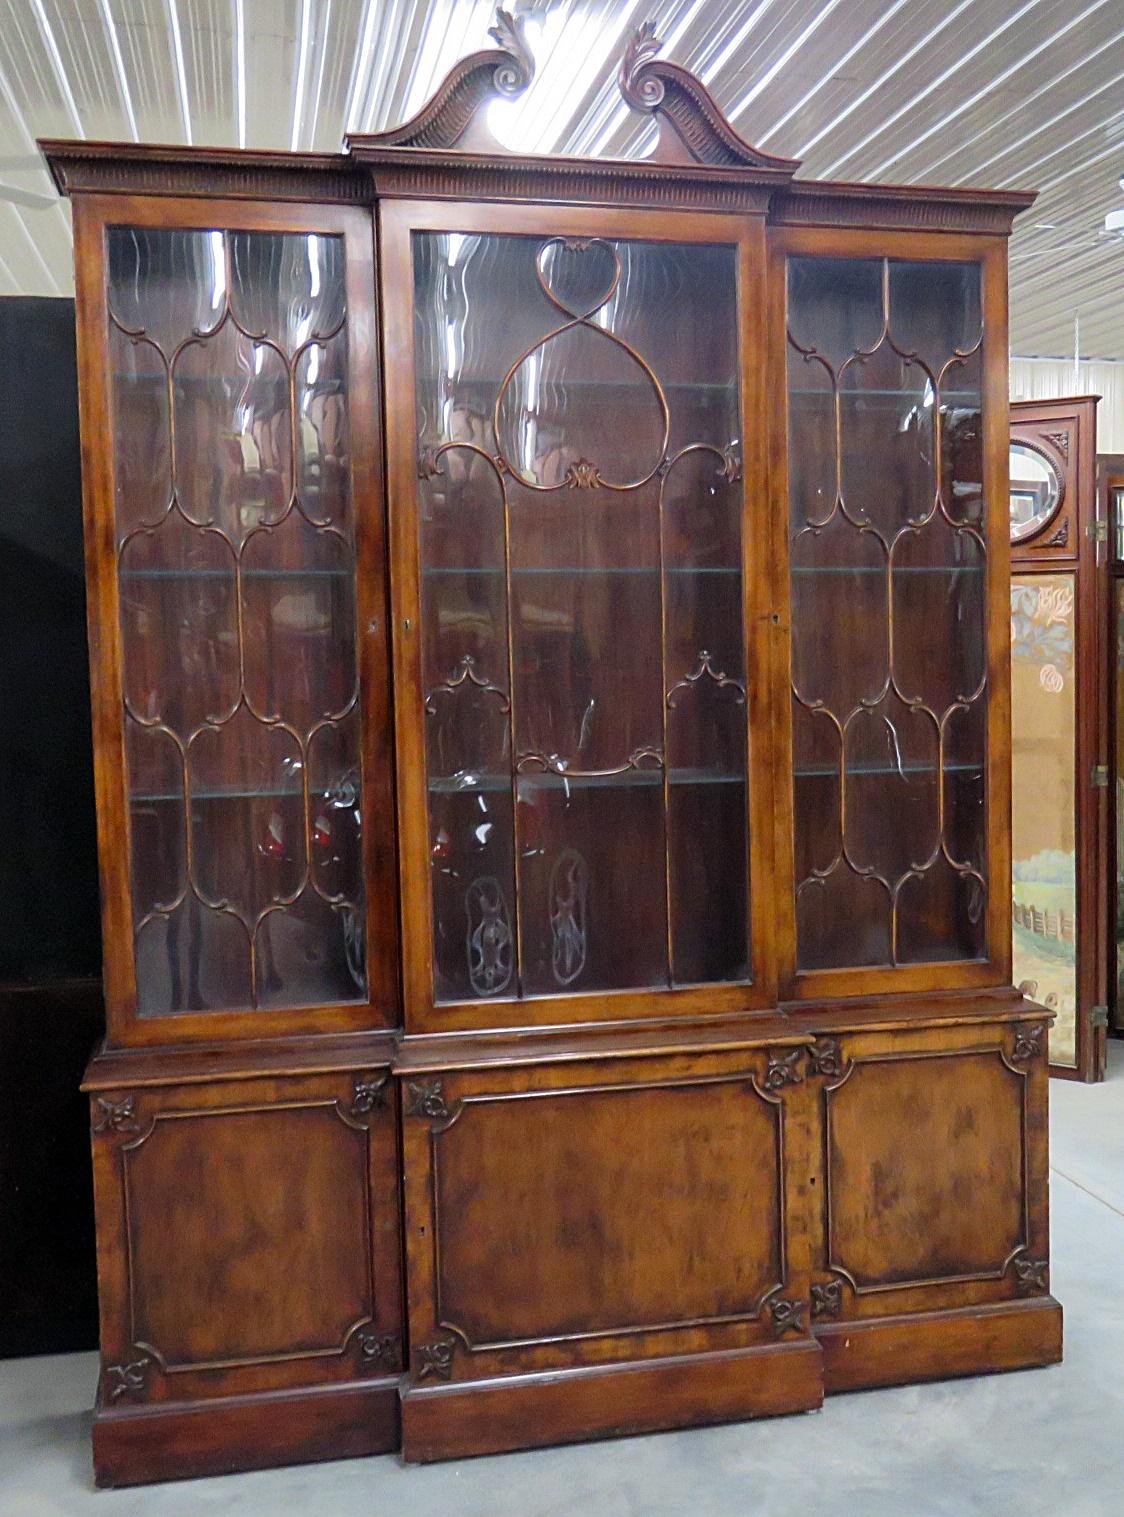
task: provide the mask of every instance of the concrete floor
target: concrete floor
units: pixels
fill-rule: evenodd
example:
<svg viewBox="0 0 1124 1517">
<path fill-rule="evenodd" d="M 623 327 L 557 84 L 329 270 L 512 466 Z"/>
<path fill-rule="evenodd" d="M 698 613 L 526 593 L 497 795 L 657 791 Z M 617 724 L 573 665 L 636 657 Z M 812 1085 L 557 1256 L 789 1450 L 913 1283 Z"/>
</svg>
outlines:
<svg viewBox="0 0 1124 1517">
<path fill-rule="evenodd" d="M 768 1421 L 409 1469 L 391 1456 L 114 1492 L 94 1492 L 90 1469 L 88 1412 L 97 1372 L 94 1354 L 0 1362 L 0 1517 L 40 1517 L 92 1513 L 117 1517 L 201 1517 L 225 1511 L 241 1517 L 415 1511 L 450 1517 L 685 1517 L 1012 1517 L 1124 1517 L 1124 1043 L 1110 1043 L 1110 1080 L 1100 1088 L 1053 1081 L 1053 1290 L 1066 1309 L 1066 1362 L 1046 1370 L 833 1398 L 824 1412 Z"/>
</svg>

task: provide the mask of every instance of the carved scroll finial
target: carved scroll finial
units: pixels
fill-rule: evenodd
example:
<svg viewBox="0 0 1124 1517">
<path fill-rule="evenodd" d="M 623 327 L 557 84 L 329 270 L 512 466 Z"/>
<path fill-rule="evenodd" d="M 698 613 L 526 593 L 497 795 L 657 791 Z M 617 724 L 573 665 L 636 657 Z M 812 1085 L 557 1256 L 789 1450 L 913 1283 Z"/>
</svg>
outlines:
<svg viewBox="0 0 1124 1517">
<path fill-rule="evenodd" d="M 636 28 L 626 42 L 618 81 L 624 101 L 634 109 L 656 115 L 660 134 L 658 146 L 652 156 L 654 161 L 707 164 L 726 167 L 752 168 L 790 177 L 799 166 L 797 162 L 766 153 L 743 140 L 727 121 L 718 105 L 700 80 L 680 66 L 658 56 L 661 45 L 654 21 L 648 20 Z"/>
<path fill-rule="evenodd" d="M 496 66 L 493 75 L 493 83 L 497 92 L 507 97 L 516 96 L 528 87 L 534 75 L 534 59 L 525 38 L 524 19 L 501 7 L 497 7 L 495 21 L 488 34 L 508 56 Z"/>
<path fill-rule="evenodd" d="M 534 59 L 525 37 L 524 20 L 501 6 L 488 35 L 499 47 L 479 50 L 454 65 L 431 98 L 414 117 L 399 126 L 373 134 L 355 134 L 347 137 L 349 147 L 361 161 L 364 149 L 392 146 L 434 149 L 463 148 L 502 150 L 493 137 L 484 118 L 485 106 L 497 95 L 510 99 L 528 89 L 534 74 Z"/>
<path fill-rule="evenodd" d="M 620 87 L 623 98 L 634 110 L 651 111 L 664 100 L 665 86 L 655 74 L 643 74 L 644 66 L 655 58 L 663 44 L 656 34 L 656 23 L 651 19 L 640 24 L 632 33 L 627 41 L 620 72 Z"/>
</svg>

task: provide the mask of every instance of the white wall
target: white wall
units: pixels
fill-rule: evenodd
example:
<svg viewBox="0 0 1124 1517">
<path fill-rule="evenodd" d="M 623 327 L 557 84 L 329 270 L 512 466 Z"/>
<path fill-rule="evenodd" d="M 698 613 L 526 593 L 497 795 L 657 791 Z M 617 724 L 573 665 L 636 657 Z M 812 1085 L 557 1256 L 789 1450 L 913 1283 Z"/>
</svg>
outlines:
<svg viewBox="0 0 1124 1517">
<path fill-rule="evenodd" d="M 1010 362 L 1010 396 L 1012 400 L 1062 398 L 1079 395 L 1101 395 L 1101 402 L 1098 408 L 1097 453 L 1124 453 L 1124 361 L 1079 361 L 1075 377 L 1073 360 L 1011 357 Z"/>
</svg>

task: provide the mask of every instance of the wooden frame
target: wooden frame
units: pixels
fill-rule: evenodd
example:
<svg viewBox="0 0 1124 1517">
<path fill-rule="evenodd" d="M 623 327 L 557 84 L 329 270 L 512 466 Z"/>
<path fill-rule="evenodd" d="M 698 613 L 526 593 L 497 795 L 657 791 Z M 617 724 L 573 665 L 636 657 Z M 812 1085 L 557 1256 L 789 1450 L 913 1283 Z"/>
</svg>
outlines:
<svg viewBox="0 0 1124 1517">
<path fill-rule="evenodd" d="M 1107 747 L 1107 628 L 1106 564 L 1109 552 L 1099 542 L 1097 521 L 1105 520 L 1097 500 L 1095 454 L 1097 396 L 1012 403 L 1010 441 L 1029 443 L 1047 458 L 1062 479 L 1063 493 L 1057 511 L 1039 531 L 1011 546 L 1012 577 L 1050 573 L 1072 575 L 1075 591 L 1075 853 L 1077 873 L 1076 1010 L 1076 1049 L 1074 1065 L 1051 1060 L 1052 1075 L 1093 1082 L 1104 1078 L 1106 1034 L 1098 1010 L 1107 1006 L 1106 967 L 1108 960 L 1108 841 L 1109 787 L 1097 783 Z"/>
</svg>

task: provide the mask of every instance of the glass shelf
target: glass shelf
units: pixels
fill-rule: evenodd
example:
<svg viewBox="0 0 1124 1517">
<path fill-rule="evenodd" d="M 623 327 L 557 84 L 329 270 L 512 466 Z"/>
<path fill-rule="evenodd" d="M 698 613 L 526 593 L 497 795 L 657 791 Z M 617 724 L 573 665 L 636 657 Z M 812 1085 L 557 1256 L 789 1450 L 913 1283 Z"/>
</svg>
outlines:
<svg viewBox="0 0 1124 1517">
<path fill-rule="evenodd" d="M 219 569 L 149 569 L 135 570 L 123 568 L 119 572 L 120 580 L 219 580 L 234 583 L 235 571 L 233 562 L 229 568 Z M 321 578 L 334 579 L 352 579 L 355 573 L 350 567 L 330 568 L 309 567 L 301 569 L 268 568 L 264 569 L 242 569 L 242 580 L 254 579 L 273 580 L 300 580 Z"/>
<path fill-rule="evenodd" d="M 838 392 L 842 399 L 892 399 L 914 403 L 923 398 L 924 390 L 905 389 L 870 388 L 855 387 L 842 389 Z M 982 408 L 981 392 L 977 390 L 945 390 L 941 391 L 940 399 L 944 405 L 953 404 Z M 812 396 L 831 399 L 835 392 L 830 388 L 788 386 L 788 396 Z"/>
<path fill-rule="evenodd" d="M 901 777 L 915 775 L 936 777 L 939 771 L 935 764 L 905 763 L 901 765 L 889 764 L 846 766 L 845 773 L 847 778 L 874 776 L 896 776 Z M 794 772 L 797 778 L 824 777 L 839 778 L 839 766 L 832 765 L 797 767 Z M 984 761 L 975 763 L 944 764 L 943 769 L 944 774 L 973 774 L 983 777 Z"/>
<path fill-rule="evenodd" d="M 191 803 L 199 801 L 234 801 L 268 799 L 303 799 L 303 789 L 298 785 L 292 788 L 270 787 L 259 789 L 234 788 L 221 790 L 192 788 Z M 136 792 L 129 795 L 130 806 L 145 804 L 174 802 L 182 805 L 184 798 L 183 791 L 166 792 Z M 313 798 L 335 799 L 332 795 L 322 789 L 311 788 L 310 793 Z"/>
<path fill-rule="evenodd" d="M 639 372 L 635 380 L 606 380 L 567 377 L 553 382 L 561 389 L 568 391 L 597 390 L 652 395 L 651 382 Z M 433 386 L 447 387 L 454 392 L 461 389 L 483 389 L 493 396 L 498 393 L 503 382 L 503 375 L 490 378 L 429 372 L 417 376 L 418 387 Z M 732 377 L 726 381 L 660 381 L 664 393 L 695 394 L 706 396 L 727 396 L 736 400 L 738 392 L 737 379 Z"/>
<path fill-rule="evenodd" d="M 548 567 L 516 567 L 511 570 L 512 578 L 556 576 L 657 576 L 662 572 L 671 576 L 740 576 L 741 567 L 713 566 L 665 566 L 662 571 L 659 566 L 638 567 L 634 566 L 554 566 Z M 427 566 L 423 571 L 423 577 L 471 576 L 504 578 L 506 572 L 503 567 L 467 567 Z"/>
<path fill-rule="evenodd" d="M 890 566 L 884 563 L 880 565 L 813 565 L 809 566 L 793 565 L 790 570 L 793 575 L 829 575 L 833 574 L 885 576 Z M 895 565 L 892 570 L 893 575 L 971 574 L 976 575 L 984 573 L 984 565 L 978 564 L 921 565 Z"/>
<path fill-rule="evenodd" d="M 566 776 L 548 772 L 528 771 L 517 775 L 518 786 L 540 789 L 557 789 L 632 788 L 640 786 L 662 787 L 664 775 L 661 768 L 646 768 L 613 775 Z M 452 776 L 431 776 L 427 785 L 431 794 L 460 794 L 509 793 L 512 787 L 511 773 L 499 774 Z M 671 770 L 667 776 L 671 786 L 719 785 L 744 785 L 745 774 L 683 768 Z"/>
</svg>

